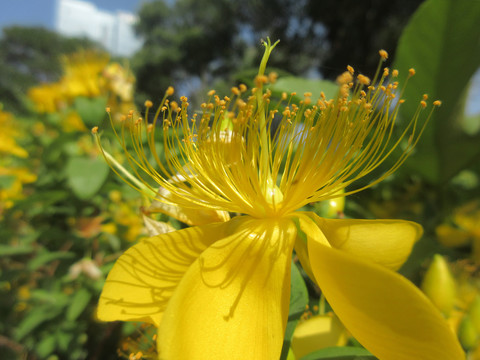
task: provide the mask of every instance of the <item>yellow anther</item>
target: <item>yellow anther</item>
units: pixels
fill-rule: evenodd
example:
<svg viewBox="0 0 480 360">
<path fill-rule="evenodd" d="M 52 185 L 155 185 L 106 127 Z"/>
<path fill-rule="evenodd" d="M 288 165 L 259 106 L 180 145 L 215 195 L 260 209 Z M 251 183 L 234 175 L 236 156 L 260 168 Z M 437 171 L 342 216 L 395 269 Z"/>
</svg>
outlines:
<svg viewBox="0 0 480 360">
<path fill-rule="evenodd" d="M 394 69 L 392 72 L 392 77 L 397 77 L 399 73 L 397 69 Z"/>
<path fill-rule="evenodd" d="M 174 88 L 171 86 L 169 86 L 166 91 L 166 95 L 169 96 L 173 95 L 174 93 Z"/>
<path fill-rule="evenodd" d="M 183 97 L 180 97 L 180 100 L 183 102 L 181 103 L 185 103 L 189 100 L 188 99 L 186 96 L 181 96 Z"/>
<path fill-rule="evenodd" d="M 287 93 L 285 92 L 283 92 L 281 98 L 282 100 L 286 100 L 287 98 Z"/>
<path fill-rule="evenodd" d="M 305 92 L 304 95 L 304 97 L 311 97 L 312 95 L 312 93 L 310 92 Z"/>
<path fill-rule="evenodd" d="M 213 96 L 214 95 L 216 91 L 212 89 L 213 90 L 208 91 L 207 95 L 209 96 Z"/>
<path fill-rule="evenodd" d="M 152 132 L 153 128 L 153 124 L 148 124 L 147 128 L 147 132 L 150 133 Z"/>
<path fill-rule="evenodd" d="M 96 127 L 93 127 L 91 131 L 92 131 L 92 134 L 97 134 L 98 132 L 98 126 L 94 126 Z"/>
<path fill-rule="evenodd" d="M 415 69 L 411 68 L 409 70 L 409 76 L 411 76 L 415 75 Z"/>
<path fill-rule="evenodd" d="M 370 83 L 370 79 L 368 77 L 361 74 L 360 73 L 357 77 L 357 80 L 363 85 L 369 85 Z"/>
<path fill-rule="evenodd" d="M 347 67 L 347 71 L 353 75 L 354 73 L 354 68 L 352 66 L 348 65 Z"/>
<path fill-rule="evenodd" d="M 352 74 L 349 72 L 347 71 L 338 76 L 336 80 L 338 84 L 343 85 L 343 84 L 347 84 L 353 80 Z"/>
<path fill-rule="evenodd" d="M 405 101 L 405 99 L 402 99 L 398 101 L 400 102 L 398 103 L 403 104 Z"/>
<path fill-rule="evenodd" d="M 423 99 L 421 102 L 420 100 L 420 106 L 421 104 L 422 108 L 424 108 L 428 105 L 427 104 Z"/>
<path fill-rule="evenodd" d="M 170 104 L 170 109 L 171 107 L 172 111 L 177 111 L 179 107 L 177 102 L 173 101 Z"/>
<path fill-rule="evenodd" d="M 111 110 L 110 107 L 106 107 L 106 109 L 105 109 L 107 113 L 110 113 Z"/>
<path fill-rule="evenodd" d="M 386 51 L 382 49 L 382 50 L 379 51 L 379 54 L 383 60 L 384 60 L 388 59 L 388 55 L 387 51 Z"/>
<path fill-rule="evenodd" d="M 427 100 L 428 98 L 428 94 L 423 94 L 422 98 L 423 96 L 423 100 Z"/>
<path fill-rule="evenodd" d="M 245 84 L 241 84 L 240 83 L 239 88 L 241 92 L 245 92 L 247 90 L 247 86 Z"/>
<path fill-rule="evenodd" d="M 294 95 L 295 97 L 297 93 L 295 92 L 291 92 L 290 94 L 293 98 Z"/>
<path fill-rule="evenodd" d="M 361 90 L 360 93 L 362 97 L 366 97 L 366 92 L 363 90 Z"/>
<path fill-rule="evenodd" d="M 311 98 L 310 97 L 306 97 L 304 101 L 305 105 L 307 105 L 311 104 Z"/>
<path fill-rule="evenodd" d="M 231 100 L 228 96 L 224 96 L 224 100 L 227 102 L 229 102 Z"/>
<path fill-rule="evenodd" d="M 274 72 L 270 72 L 272 73 L 269 73 L 268 78 L 269 82 L 273 84 L 274 83 L 275 83 L 278 77 L 278 73 Z"/>
<path fill-rule="evenodd" d="M 122 114 L 120 118 L 120 121 L 123 122 L 127 119 L 127 116 Z"/>
<path fill-rule="evenodd" d="M 383 76 L 385 77 L 389 75 L 389 68 L 387 67 L 384 68 Z"/>
<path fill-rule="evenodd" d="M 146 100 L 144 104 L 145 107 L 147 108 L 151 108 L 153 106 L 153 102 L 149 100 Z"/>
<path fill-rule="evenodd" d="M 233 94 L 238 96 L 239 94 L 240 96 L 240 90 L 236 87 L 232 87 L 231 90 Z"/>
<path fill-rule="evenodd" d="M 262 85 L 267 83 L 268 81 L 268 80 L 267 76 L 263 75 L 257 75 L 255 79 L 255 83 L 256 87 L 260 88 Z"/>
<path fill-rule="evenodd" d="M 433 103 L 434 106 L 441 106 L 442 104 L 443 103 L 439 100 L 435 100 Z"/>
</svg>

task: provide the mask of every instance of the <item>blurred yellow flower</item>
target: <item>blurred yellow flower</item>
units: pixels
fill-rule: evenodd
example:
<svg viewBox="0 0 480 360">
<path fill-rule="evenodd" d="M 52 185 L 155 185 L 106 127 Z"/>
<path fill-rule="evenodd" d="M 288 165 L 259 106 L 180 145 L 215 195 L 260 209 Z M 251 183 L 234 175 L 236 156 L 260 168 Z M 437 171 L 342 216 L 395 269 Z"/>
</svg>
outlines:
<svg viewBox="0 0 480 360">
<path fill-rule="evenodd" d="M 472 248 L 472 258 L 478 263 L 480 263 L 480 200 L 476 199 L 456 209 L 453 214 L 452 219 L 452 224 L 446 223 L 439 225 L 436 229 L 437 238 L 439 242 L 448 247 L 458 247 L 471 244 Z"/>
<path fill-rule="evenodd" d="M 102 320 L 147 321 L 158 326 L 157 344 L 160 359 L 279 359 L 288 315 L 290 292 L 290 267 L 294 246 L 302 264 L 316 281 L 337 316 L 358 341 L 379 358 L 400 360 L 423 359 L 464 359 L 463 350 L 441 314 L 413 284 L 395 272 L 405 260 L 423 231 L 418 224 L 400 220 L 373 220 L 323 219 L 312 213 L 296 211 L 306 204 L 337 198 L 345 188 L 374 170 L 405 140 L 403 153 L 391 169 L 367 186 L 346 189 L 344 196 L 354 193 L 379 182 L 398 168 L 414 147 L 425 125 L 418 125 L 420 113 L 427 104 L 423 99 L 414 117 L 397 140 L 391 138 L 398 108 L 403 101 L 395 99 L 398 83 L 390 78 L 388 69 L 384 69 L 372 82 L 382 84 L 375 88 L 367 77 L 359 74 L 355 83 L 353 67 L 339 77 L 340 91 L 336 99 L 327 100 L 323 94 L 313 103 L 311 93 L 304 94 L 304 100 L 297 104 L 291 102 L 283 111 L 272 102 L 271 93 L 263 87 L 270 80 L 265 74 L 266 63 L 274 46 L 269 41 L 250 95 L 244 85 L 232 89 L 231 95 L 221 98 L 212 90 L 200 113 L 189 116 L 187 97 L 180 97 L 181 104 L 168 100 L 175 90 L 169 87 L 151 123 L 130 113 L 128 122 L 136 154 L 127 151 L 125 155 L 139 177 L 142 170 L 166 191 L 161 193 L 147 180 L 132 180 L 125 174 L 119 174 L 134 187 L 161 202 L 198 211 L 208 210 L 244 214 L 227 221 L 199 225 L 149 238 L 133 246 L 118 259 L 108 276 L 99 302 L 98 317 Z M 161 162 L 155 144 L 157 125 L 161 126 L 166 165 Z M 145 119 L 149 119 L 152 102 L 147 101 Z M 157 170 L 148 162 L 150 157 L 156 160 Z M 381 50 L 380 56 L 385 60 L 387 53 Z"/>
</svg>

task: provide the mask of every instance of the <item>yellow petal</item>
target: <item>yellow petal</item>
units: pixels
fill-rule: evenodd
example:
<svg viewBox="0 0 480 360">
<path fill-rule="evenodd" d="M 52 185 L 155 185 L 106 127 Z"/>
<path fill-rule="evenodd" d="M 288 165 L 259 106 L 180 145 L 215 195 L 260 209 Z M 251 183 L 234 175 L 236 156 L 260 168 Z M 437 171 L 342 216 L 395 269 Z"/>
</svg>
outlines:
<svg viewBox="0 0 480 360">
<path fill-rule="evenodd" d="M 230 220 L 229 212 L 224 211 L 215 210 L 205 207 L 205 210 L 199 210 L 197 205 L 197 209 L 192 209 L 175 205 L 171 205 L 160 201 L 154 201 L 147 210 L 150 212 L 157 212 L 165 214 L 189 225 L 202 225 L 217 222 L 224 222 Z M 160 188 L 158 192 L 159 197 L 168 201 L 171 200 L 172 196 L 171 192 L 164 188 Z"/>
<path fill-rule="evenodd" d="M 291 346 L 296 358 L 299 359 L 313 352 L 324 348 L 336 346 L 346 346 L 347 338 L 345 329 L 336 316 L 332 315 L 318 315 L 298 324 L 293 334 Z"/>
<path fill-rule="evenodd" d="M 392 271 L 348 253 L 326 246 L 317 241 L 309 241 L 308 247 L 311 266 L 317 280 L 327 300 L 342 322 L 355 338 L 379 359 L 406 360 L 418 359 L 427 360 L 457 360 L 466 358 L 455 336 L 440 313 L 418 288 L 406 279 Z"/>
<path fill-rule="evenodd" d="M 344 219 L 329 219 L 321 218 L 312 213 L 310 213 L 327 239 L 331 246 L 361 258 L 366 261 L 370 261 L 394 270 L 398 270 L 408 257 L 414 244 L 421 236 L 423 232 L 422 227 L 418 224 L 413 222 L 401 220 L 366 220 Z"/>
<path fill-rule="evenodd" d="M 470 232 L 463 229 L 459 229 L 455 228 L 450 225 L 446 224 L 442 224 L 437 226 L 435 230 L 437 237 L 438 241 L 443 245 L 449 247 L 458 247 L 467 245 L 471 241 L 471 237 L 472 237 Z"/>
<path fill-rule="evenodd" d="M 289 219 L 255 220 L 249 217 L 241 217 L 242 222 L 234 234 L 210 246 L 190 268 L 183 278 L 169 302 L 158 332 L 158 349 L 160 359 L 207 359 L 211 360 L 238 359 L 278 359 L 281 351 L 288 313 L 290 286 L 290 272 L 291 254 L 296 232 L 295 226 Z"/>
<path fill-rule="evenodd" d="M 310 238 L 319 239 L 325 239 L 323 234 L 314 221 L 309 215 L 314 213 L 296 212 L 292 218 L 297 225 L 297 235 L 295 243 L 295 248 L 296 254 L 304 270 L 309 277 L 315 282 L 315 278 L 311 269 L 310 262 L 308 255 L 308 242 Z M 330 246 L 327 240 L 324 240 L 324 245 Z"/>
<path fill-rule="evenodd" d="M 145 321 L 153 323 L 158 326 L 164 310 L 169 299 L 182 277 L 189 267 L 207 247 L 219 239 L 223 238 L 231 225 L 227 223 L 213 224 L 189 228 L 182 230 L 164 234 L 147 239 L 128 249 L 116 262 L 109 274 L 102 291 L 96 316 L 101 320 L 106 321 L 120 320 L 125 321 Z"/>
</svg>

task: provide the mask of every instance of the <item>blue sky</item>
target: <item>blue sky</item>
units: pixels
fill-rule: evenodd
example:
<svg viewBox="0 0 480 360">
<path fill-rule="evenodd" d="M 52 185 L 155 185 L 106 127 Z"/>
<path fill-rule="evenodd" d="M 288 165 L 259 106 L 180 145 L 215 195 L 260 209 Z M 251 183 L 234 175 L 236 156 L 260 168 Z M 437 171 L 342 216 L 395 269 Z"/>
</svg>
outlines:
<svg viewBox="0 0 480 360">
<path fill-rule="evenodd" d="M 53 30 L 55 20 L 55 10 L 57 0 L 3 0 L 0 12 L 0 28 L 12 25 L 33 26 L 43 26 Z M 110 11 L 121 10 L 135 13 L 140 7 L 143 2 L 147 2 L 149 0 L 88 0 L 93 3 L 100 9 Z"/>
</svg>

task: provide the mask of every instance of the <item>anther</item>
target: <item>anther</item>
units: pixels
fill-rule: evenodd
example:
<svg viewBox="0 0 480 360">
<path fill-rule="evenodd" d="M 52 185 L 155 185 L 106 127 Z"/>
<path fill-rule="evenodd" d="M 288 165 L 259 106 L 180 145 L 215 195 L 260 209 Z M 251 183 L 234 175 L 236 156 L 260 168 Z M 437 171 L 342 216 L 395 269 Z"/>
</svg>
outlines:
<svg viewBox="0 0 480 360">
<path fill-rule="evenodd" d="M 106 109 L 105 109 L 107 113 L 110 113 L 111 111 L 110 107 L 106 107 Z"/>
<path fill-rule="evenodd" d="M 98 132 L 98 126 L 94 126 L 96 127 L 93 127 L 91 131 L 92 131 L 92 134 L 97 134 Z"/>
<path fill-rule="evenodd" d="M 148 100 L 146 100 L 144 104 L 145 107 L 147 108 L 151 108 L 153 105 L 152 101 Z"/>
<path fill-rule="evenodd" d="M 174 94 L 174 88 L 171 86 L 168 87 L 166 92 L 167 96 L 170 96 Z"/>
<path fill-rule="evenodd" d="M 439 100 L 435 100 L 433 103 L 434 106 L 441 106 L 442 104 L 443 103 Z"/>
<path fill-rule="evenodd" d="M 384 61 L 387 59 L 388 59 L 388 55 L 387 51 L 386 51 L 382 49 L 382 50 L 379 51 L 379 54 Z"/>
<path fill-rule="evenodd" d="M 409 70 L 409 76 L 414 76 L 416 72 L 415 73 L 415 69 L 411 68 Z"/>
</svg>

